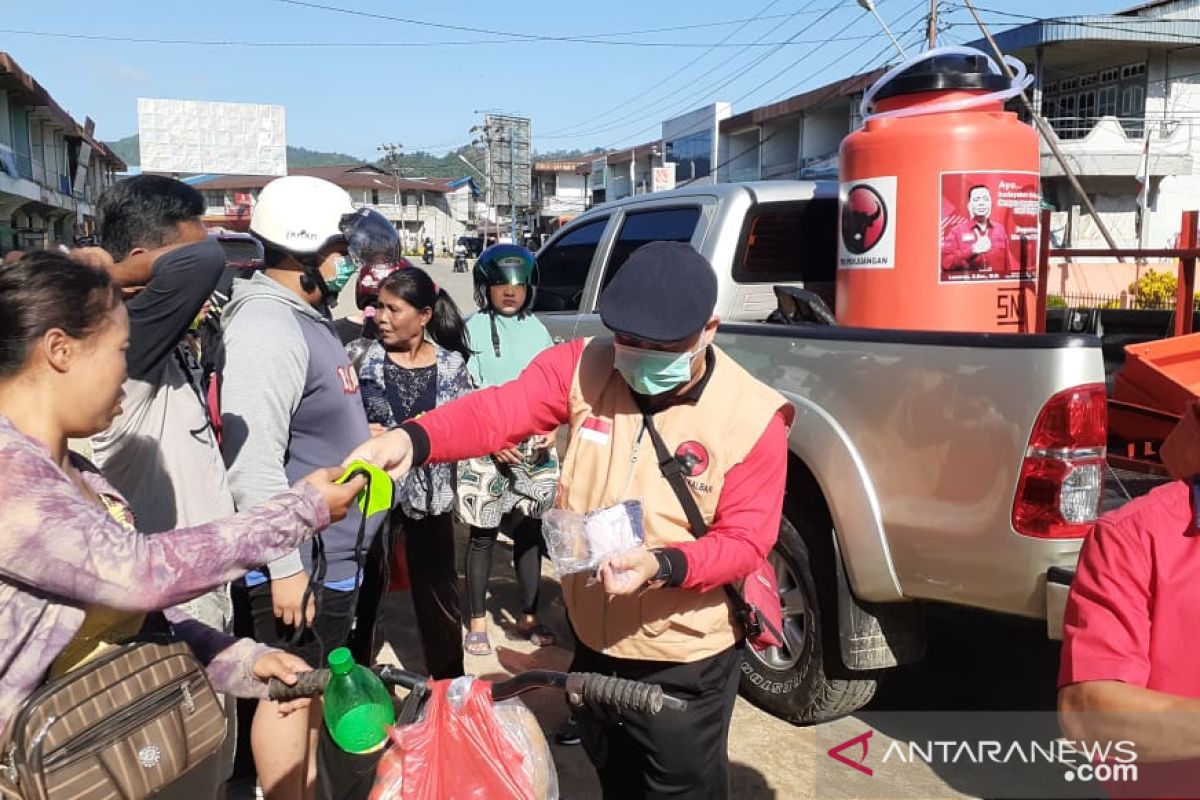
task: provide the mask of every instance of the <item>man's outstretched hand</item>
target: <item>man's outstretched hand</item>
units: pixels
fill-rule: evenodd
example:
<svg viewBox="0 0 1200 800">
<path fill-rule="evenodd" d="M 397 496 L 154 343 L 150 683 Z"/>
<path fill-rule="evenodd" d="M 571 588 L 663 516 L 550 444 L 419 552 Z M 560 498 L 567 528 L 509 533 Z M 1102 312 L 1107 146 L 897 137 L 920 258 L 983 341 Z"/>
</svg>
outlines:
<svg viewBox="0 0 1200 800">
<path fill-rule="evenodd" d="M 356 460 L 362 460 L 384 469 L 395 480 L 402 479 L 412 466 L 413 451 L 411 437 L 402 429 L 395 429 L 375 436 L 359 446 L 342 463 L 347 465 Z"/>
</svg>

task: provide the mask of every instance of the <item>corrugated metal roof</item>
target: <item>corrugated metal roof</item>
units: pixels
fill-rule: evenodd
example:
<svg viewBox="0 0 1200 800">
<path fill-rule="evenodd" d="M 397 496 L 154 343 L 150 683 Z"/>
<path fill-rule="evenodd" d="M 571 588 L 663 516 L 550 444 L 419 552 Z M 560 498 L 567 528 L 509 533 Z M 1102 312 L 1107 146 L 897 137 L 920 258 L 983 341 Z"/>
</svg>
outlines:
<svg viewBox="0 0 1200 800">
<path fill-rule="evenodd" d="M 993 34 L 999 48 L 1007 53 L 1048 45 L 1071 42 L 1118 42 L 1145 45 L 1178 46 L 1200 44 L 1200 21 L 1139 17 L 1136 25 L 1130 24 L 1130 16 L 1096 15 L 1041 20 Z M 991 52 L 986 39 L 978 39 L 965 45 Z"/>
</svg>

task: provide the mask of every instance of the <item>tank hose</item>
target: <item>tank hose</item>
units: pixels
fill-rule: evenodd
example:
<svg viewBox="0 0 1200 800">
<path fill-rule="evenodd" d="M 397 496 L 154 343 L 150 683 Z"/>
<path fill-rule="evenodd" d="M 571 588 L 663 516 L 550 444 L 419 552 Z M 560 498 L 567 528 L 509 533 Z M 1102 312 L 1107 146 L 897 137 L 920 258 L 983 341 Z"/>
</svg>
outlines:
<svg viewBox="0 0 1200 800">
<path fill-rule="evenodd" d="M 950 46 L 932 49 L 889 70 L 864 93 L 860 111 L 864 121 L 881 119 L 905 117 L 958 111 L 996 102 L 1003 102 L 1023 92 L 1033 81 L 1034 77 L 1027 74 L 1026 64 L 1012 56 L 1004 55 L 1004 62 L 1013 69 L 1014 75 L 1009 88 L 970 97 L 879 112 L 873 111 L 873 100 L 877 93 L 900 73 L 925 60 L 944 55 L 978 55 L 986 59 L 994 73 L 1001 75 L 1002 71 L 991 57 L 977 49 L 959 46 Z"/>
</svg>

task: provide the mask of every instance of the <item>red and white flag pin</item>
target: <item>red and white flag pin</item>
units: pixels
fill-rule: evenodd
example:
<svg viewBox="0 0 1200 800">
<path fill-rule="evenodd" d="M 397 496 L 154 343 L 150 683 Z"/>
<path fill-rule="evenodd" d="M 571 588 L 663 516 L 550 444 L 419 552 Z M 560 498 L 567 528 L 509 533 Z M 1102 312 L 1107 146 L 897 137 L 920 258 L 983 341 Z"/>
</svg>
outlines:
<svg viewBox="0 0 1200 800">
<path fill-rule="evenodd" d="M 583 422 L 580 435 L 583 440 L 599 444 L 606 445 L 610 442 L 612 430 L 612 421 L 590 416 Z"/>
</svg>

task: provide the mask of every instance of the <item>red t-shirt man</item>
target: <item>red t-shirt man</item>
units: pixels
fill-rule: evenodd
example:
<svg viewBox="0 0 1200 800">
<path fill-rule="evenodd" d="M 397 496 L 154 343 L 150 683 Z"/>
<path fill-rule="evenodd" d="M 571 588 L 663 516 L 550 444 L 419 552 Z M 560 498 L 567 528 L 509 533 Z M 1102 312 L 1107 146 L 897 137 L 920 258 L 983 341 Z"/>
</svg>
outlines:
<svg viewBox="0 0 1200 800">
<path fill-rule="evenodd" d="M 1137 754 L 1137 782 L 1109 782 L 1106 787 L 1114 797 L 1193 797 L 1200 793 L 1200 656 L 1194 640 L 1200 620 L 1200 530 L 1197 526 L 1197 502 L 1190 482 L 1177 481 L 1160 487 L 1101 519 L 1083 547 L 1066 609 L 1059 679 L 1059 707 L 1065 734 L 1074 741 L 1132 741 Z"/>
<path fill-rule="evenodd" d="M 978 185 L 971 188 L 968 194 L 968 208 L 972 218 L 953 227 L 945 234 L 942 244 L 942 273 L 969 273 L 992 274 L 1006 278 L 1013 270 L 1008 234 L 1003 226 L 990 220 L 993 206 L 990 190 L 986 186 Z"/>
</svg>

